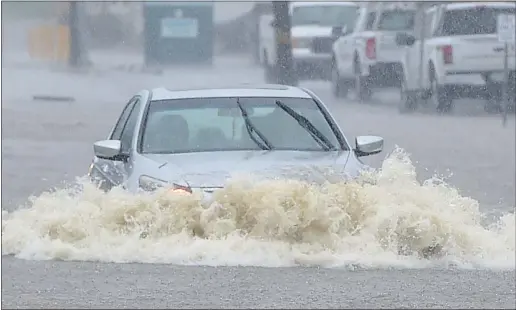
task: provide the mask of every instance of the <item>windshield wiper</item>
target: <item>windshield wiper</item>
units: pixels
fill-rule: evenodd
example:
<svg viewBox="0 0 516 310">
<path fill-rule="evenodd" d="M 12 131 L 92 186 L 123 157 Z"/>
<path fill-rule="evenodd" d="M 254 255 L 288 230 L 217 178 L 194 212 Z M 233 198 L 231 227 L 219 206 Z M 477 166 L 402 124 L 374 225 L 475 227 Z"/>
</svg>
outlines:
<svg viewBox="0 0 516 310">
<path fill-rule="evenodd" d="M 251 139 L 263 150 L 270 150 L 272 149 L 272 145 L 270 143 L 265 137 L 252 123 L 249 117 L 248 113 L 243 107 L 240 102 L 239 97 L 235 100 L 237 101 L 237 105 L 241 112 L 242 118 L 243 118 L 245 123 L 246 129 Z M 255 132 L 258 136 L 263 142 L 259 141 L 252 133 Z"/>
<path fill-rule="evenodd" d="M 327 137 L 326 137 L 305 117 L 298 113 L 288 106 L 278 100 L 274 102 L 279 107 L 296 120 L 301 127 L 304 128 L 325 151 L 336 150 L 335 146 L 329 141 Z"/>
</svg>

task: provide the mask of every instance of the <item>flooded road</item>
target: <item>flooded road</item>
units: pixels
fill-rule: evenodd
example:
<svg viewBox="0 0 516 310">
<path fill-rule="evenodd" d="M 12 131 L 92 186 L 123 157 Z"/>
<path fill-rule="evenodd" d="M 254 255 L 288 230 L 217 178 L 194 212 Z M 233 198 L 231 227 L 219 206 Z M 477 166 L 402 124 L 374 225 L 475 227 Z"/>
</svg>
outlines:
<svg viewBox="0 0 516 310">
<path fill-rule="evenodd" d="M 204 308 L 239 307 L 280 308 L 396 307 L 515 308 L 515 270 L 493 260 L 481 267 L 458 261 L 433 264 L 374 264 L 367 268 L 360 264 L 345 264 L 329 269 L 324 263 L 313 263 L 308 267 L 285 268 L 278 247 L 263 247 L 269 252 L 249 252 L 256 257 L 252 264 L 239 263 L 221 255 L 208 267 L 191 261 L 184 264 L 148 264 L 149 260 L 141 259 L 139 264 L 28 260 L 7 256 L 2 256 L 2 306 L 10 307 L 169 308 L 187 307 Z M 27 197 L 67 182 L 85 174 L 92 157 L 92 142 L 106 137 L 124 105 L 135 92 L 146 87 L 186 88 L 263 82 L 263 72 L 249 61 L 238 56 L 217 59 L 213 68 L 184 68 L 168 69 L 161 75 L 118 72 L 107 70 L 90 74 L 57 72 L 15 67 L 3 69 L 2 116 L 2 210 L 12 211 L 27 203 Z M 398 146 L 409 153 L 420 182 L 437 173 L 443 175 L 459 192 L 446 191 L 447 195 L 470 196 L 479 202 L 479 211 L 488 223 L 507 213 L 514 213 L 515 198 L 515 121 L 511 115 L 507 128 L 503 128 L 499 117 L 483 115 L 481 102 L 460 102 L 455 113 L 449 116 L 439 116 L 427 109 L 408 116 L 397 113 L 397 95 L 395 91 L 381 91 L 370 104 L 360 104 L 351 99 L 333 99 L 328 82 L 302 82 L 303 86 L 315 91 L 327 104 L 350 140 L 360 134 L 378 134 L 386 139 L 385 153 L 364 160 L 373 166 L 380 167 L 388 153 Z M 32 95 L 49 94 L 75 97 L 75 102 L 32 101 Z M 510 248 L 500 249 L 479 240 L 475 247 L 483 247 L 487 256 L 494 253 L 512 253 Z M 62 200 L 46 198 L 37 202 L 39 208 L 63 208 Z M 44 253 L 45 249 L 23 247 L 30 253 Z M 274 264 L 271 252 L 275 250 L 278 268 L 263 268 Z M 20 216 L 30 230 L 36 222 Z M 450 201 L 448 196 L 440 196 L 440 202 Z M 111 256 L 99 261 L 119 261 Z M 207 248 L 195 253 L 213 253 Z M 463 222 L 466 228 L 479 227 Z"/>
</svg>

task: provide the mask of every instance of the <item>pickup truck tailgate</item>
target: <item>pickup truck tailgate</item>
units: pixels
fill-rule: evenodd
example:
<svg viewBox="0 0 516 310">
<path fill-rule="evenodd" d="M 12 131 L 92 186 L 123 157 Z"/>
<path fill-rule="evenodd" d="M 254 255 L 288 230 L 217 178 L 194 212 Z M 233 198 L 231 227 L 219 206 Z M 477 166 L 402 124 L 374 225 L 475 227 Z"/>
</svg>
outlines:
<svg viewBox="0 0 516 310">
<path fill-rule="evenodd" d="M 458 36 L 454 37 L 453 42 L 450 46 L 453 59 L 453 63 L 447 66 L 447 70 L 462 71 L 496 71 L 503 70 L 504 60 L 504 43 L 499 42 L 496 35 L 474 35 L 470 36 Z M 508 45 L 508 59 L 509 67 L 514 69 L 515 63 L 515 47 L 512 43 Z M 445 52 L 441 49 L 441 53 Z"/>
<path fill-rule="evenodd" d="M 385 31 L 383 32 L 379 32 L 376 34 L 377 50 L 376 48 L 377 60 L 380 62 L 392 63 L 393 62 L 400 62 L 403 54 L 404 47 L 401 47 L 396 44 L 396 36 L 397 32 L 389 32 Z"/>
<path fill-rule="evenodd" d="M 447 38 L 446 44 L 437 47 L 439 53 L 438 57 L 442 59 L 445 65 L 446 71 L 468 71 L 472 72 L 479 71 L 498 71 L 503 70 L 504 50 L 504 43 L 498 42 L 497 31 L 497 19 L 500 14 L 515 14 L 515 4 L 510 2 L 504 3 L 488 2 L 486 3 L 470 3 L 459 9 L 452 9 L 445 12 L 443 18 L 442 26 L 440 35 Z M 514 68 L 515 62 L 515 50 L 513 44 L 509 44 L 509 64 L 510 68 Z"/>
<path fill-rule="evenodd" d="M 389 9 L 383 10 L 376 22 L 374 31 L 376 34 L 376 53 L 378 61 L 386 63 L 400 62 L 402 53 L 404 47 L 397 46 L 396 41 L 396 34 L 399 32 L 403 32 L 412 33 L 415 25 L 415 10 L 409 5 L 401 3 L 393 3 Z"/>
</svg>

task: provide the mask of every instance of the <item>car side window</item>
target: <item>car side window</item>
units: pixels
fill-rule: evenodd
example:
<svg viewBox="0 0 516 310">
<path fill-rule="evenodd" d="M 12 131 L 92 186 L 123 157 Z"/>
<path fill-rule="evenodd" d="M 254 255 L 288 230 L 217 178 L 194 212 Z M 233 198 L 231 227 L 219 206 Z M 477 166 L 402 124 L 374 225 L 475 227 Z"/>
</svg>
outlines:
<svg viewBox="0 0 516 310">
<path fill-rule="evenodd" d="M 121 138 L 120 137 L 122 150 L 124 152 L 129 152 L 135 132 L 137 122 L 138 122 L 139 113 L 141 102 L 139 98 L 137 98 L 132 108 L 126 123 L 122 131 Z"/>
<path fill-rule="evenodd" d="M 370 12 L 369 14 L 368 12 L 366 23 L 365 30 L 372 30 L 373 26 L 375 22 L 376 16 L 376 12 Z"/>
<path fill-rule="evenodd" d="M 448 14 L 450 14 L 445 11 L 441 12 L 436 13 L 436 17 L 434 17 L 435 20 L 432 25 L 433 29 L 433 37 L 438 37 L 447 36 L 447 35 L 444 31 L 444 24 L 445 18 Z"/>
<path fill-rule="evenodd" d="M 123 129 L 132 110 L 137 99 L 133 98 L 127 103 L 127 104 L 123 111 L 122 112 L 117 122 L 110 138 L 110 140 L 120 140 L 121 138 L 122 133 Z"/>
</svg>

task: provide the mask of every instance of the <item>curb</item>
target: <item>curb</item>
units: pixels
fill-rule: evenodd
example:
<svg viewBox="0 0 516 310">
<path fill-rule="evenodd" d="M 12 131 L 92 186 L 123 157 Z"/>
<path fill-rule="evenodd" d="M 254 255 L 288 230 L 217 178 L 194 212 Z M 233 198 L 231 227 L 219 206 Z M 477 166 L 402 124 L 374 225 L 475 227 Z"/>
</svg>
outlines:
<svg viewBox="0 0 516 310">
<path fill-rule="evenodd" d="M 48 101 L 67 102 L 74 102 L 75 100 L 75 98 L 74 97 L 66 96 L 62 96 L 42 95 L 35 95 L 31 98 L 35 101 Z"/>
</svg>

